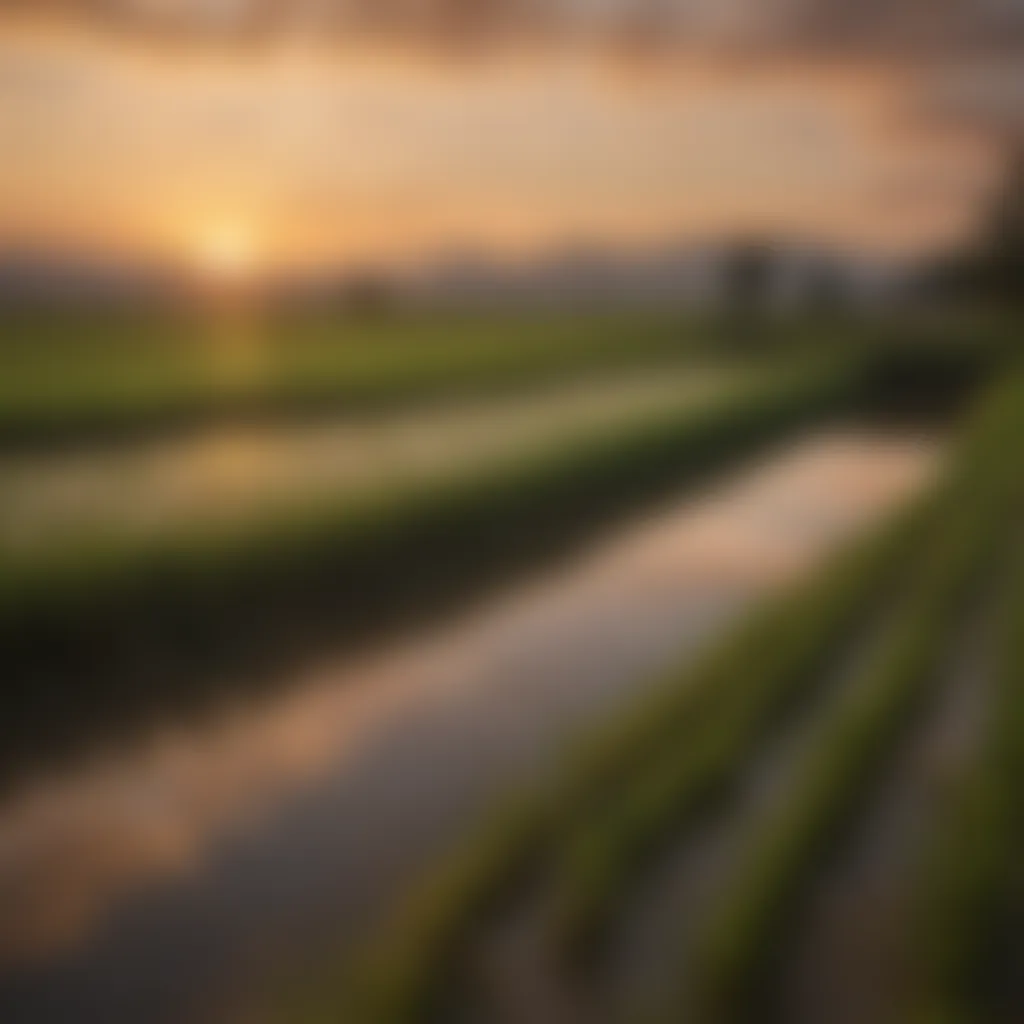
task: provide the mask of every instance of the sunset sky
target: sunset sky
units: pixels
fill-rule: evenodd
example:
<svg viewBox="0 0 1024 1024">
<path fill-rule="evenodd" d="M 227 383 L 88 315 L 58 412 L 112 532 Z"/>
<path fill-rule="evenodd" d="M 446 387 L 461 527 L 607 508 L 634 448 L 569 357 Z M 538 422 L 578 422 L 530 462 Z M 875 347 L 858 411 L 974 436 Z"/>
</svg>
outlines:
<svg viewBox="0 0 1024 1024">
<path fill-rule="evenodd" d="M 993 179 L 1022 103 L 1018 45 L 1024 38 L 1024 6 L 1016 2 L 841 4 L 836 0 L 688 0 L 470 4 L 456 0 L 378 3 L 161 0 L 30 4 L 0 0 L 0 230 L 6 247 L 140 256 L 187 264 L 292 266 L 413 258 L 468 248 L 516 255 L 582 241 L 629 245 L 758 231 L 892 252 L 925 249 L 966 230 Z"/>
</svg>

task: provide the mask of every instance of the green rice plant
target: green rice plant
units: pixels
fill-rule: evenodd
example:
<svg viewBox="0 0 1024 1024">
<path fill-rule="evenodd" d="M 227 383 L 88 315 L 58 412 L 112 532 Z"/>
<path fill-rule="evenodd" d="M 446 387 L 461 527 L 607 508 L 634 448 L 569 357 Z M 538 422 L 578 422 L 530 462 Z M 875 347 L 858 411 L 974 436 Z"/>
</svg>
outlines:
<svg viewBox="0 0 1024 1024">
<path fill-rule="evenodd" d="M 900 1007 L 900 1020 L 930 1024 L 963 1024 L 991 1019 L 984 979 L 994 940 L 1017 888 L 1021 840 L 1024 835 L 1024 805 L 1019 792 L 1019 781 L 1024 771 L 1024 552 L 1018 536 L 1014 570 L 999 622 L 994 693 L 974 755 L 953 795 L 952 804 L 942 819 L 942 827 L 922 859 L 913 915 L 910 1006 Z"/>
<path fill-rule="evenodd" d="M 632 885 L 640 865 L 660 844 L 697 819 L 709 800 L 721 795 L 781 714 L 826 678 L 828 664 L 863 625 L 887 580 L 896 579 L 914 549 L 913 540 L 954 506 L 966 483 L 941 488 L 886 531 L 844 555 L 806 589 L 756 615 L 716 653 L 690 672 L 687 685 L 673 684 L 630 711 L 605 734 L 593 737 L 583 758 L 605 774 L 588 788 L 600 796 L 600 802 L 565 846 L 552 928 L 559 944 L 570 954 L 588 953 L 601 938 Z M 981 422 L 962 446 L 959 475 L 979 473 L 987 462 L 990 428 Z M 581 779 L 590 775 L 578 765 L 570 777 Z M 580 815 L 580 799 L 572 801 Z"/>
<path fill-rule="evenodd" d="M 630 769 L 638 754 L 633 745 L 644 746 L 655 726 L 662 731 L 667 712 L 677 728 L 717 693 L 714 685 L 723 681 L 711 666 L 736 665 L 751 641 L 782 625 L 783 614 L 760 610 L 752 616 L 739 636 L 731 638 L 708 658 L 708 667 L 699 673 L 701 686 L 690 680 L 682 687 L 679 672 L 667 679 L 658 693 L 637 703 L 644 709 L 625 726 L 599 728 L 595 737 L 582 743 L 579 756 L 558 766 L 550 783 L 505 801 L 438 863 L 397 907 L 363 957 L 340 977 L 336 992 L 327 985 L 299 1011 L 289 1006 L 288 1019 L 310 1023 L 338 1019 L 369 1024 L 396 1024 L 427 1019 L 448 986 L 450 972 L 471 931 L 493 903 L 539 858 L 551 856 L 573 841 L 576 830 L 584 826 L 606 780 Z M 894 553 L 899 544 L 908 542 L 918 516 L 907 516 L 865 544 L 859 544 L 842 556 L 842 567 L 869 576 L 865 555 L 876 573 L 881 567 L 883 552 Z M 831 571 L 816 578 L 816 585 L 800 590 L 800 608 L 835 585 Z M 796 600 L 771 605 L 792 612 L 798 608 Z M 656 705 L 662 714 L 651 713 Z"/>
<path fill-rule="evenodd" d="M 795 655 L 795 648 L 812 646 L 808 638 L 828 622 L 835 628 L 842 611 L 875 591 L 898 566 L 903 548 L 911 545 L 926 508 L 924 502 L 849 549 L 788 598 L 768 603 L 754 611 L 738 632 L 713 649 L 696 668 L 674 673 L 630 709 L 588 732 L 556 766 L 548 782 L 519 797 L 461 840 L 451 855 L 444 857 L 388 920 L 364 961 L 360 959 L 343 985 L 344 998 L 321 995 L 316 1006 L 328 1015 L 340 1005 L 350 1008 L 345 1020 L 373 1023 L 423 1020 L 445 989 L 454 960 L 488 907 L 533 864 L 553 858 L 562 863 L 564 849 L 572 849 L 589 825 L 593 815 L 622 777 L 628 783 L 651 744 L 662 745 L 676 733 L 688 734 L 724 696 L 732 699 L 751 655 L 773 637 Z M 783 640 L 786 630 L 805 613 L 814 616 L 816 625 L 791 629 L 791 638 Z"/>
<path fill-rule="evenodd" d="M 752 1012 L 757 986 L 772 955 L 779 934 L 857 804 L 877 776 L 940 667 L 950 631 L 976 581 L 1009 533 L 1009 522 L 1018 508 L 1022 481 L 1007 452 L 1024 427 L 1024 383 L 1018 378 L 999 390 L 983 414 L 978 431 L 966 447 L 967 460 L 954 476 L 947 510 L 930 537 L 901 607 L 885 630 L 879 648 L 856 686 L 833 708 L 804 759 L 796 784 L 758 829 L 702 934 L 695 959 L 696 998 L 686 1009 L 693 1019 L 715 1023 L 744 1019 Z"/>
<path fill-rule="evenodd" d="M 675 743 L 682 720 L 706 720 L 706 708 L 729 701 L 730 689 L 720 685 L 721 679 L 743 674 L 782 638 L 792 633 L 809 637 L 813 634 L 800 624 L 805 615 L 828 620 L 829 609 L 855 596 L 861 585 L 868 585 L 871 572 L 891 558 L 897 560 L 913 536 L 925 532 L 927 522 L 941 518 L 970 490 L 969 476 L 981 478 L 991 472 L 991 462 L 1002 463 L 1005 454 L 990 442 L 996 433 L 1007 429 L 999 424 L 1013 415 L 1013 402 L 990 400 L 986 395 L 950 459 L 955 471 L 947 472 L 936 490 L 874 536 L 863 539 L 811 582 L 806 592 L 799 588 L 785 601 L 775 600 L 755 609 L 723 642 L 681 677 L 673 670 L 640 701 L 636 701 L 588 733 L 569 749 L 563 767 L 565 804 L 580 807 L 588 795 L 606 805 L 620 784 L 630 784 L 633 764 L 665 745 Z M 780 644 L 776 653 L 781 655 L 787 648 Z"/>
<path fill-rule="evenodd" d="M 778 644 L 778 664 L 805 665 L 844 629 L 844 615 L 852 615 L 883 586 L 889 572 L 897 577 L 918 539 L 957 506 L 962 494 L 986 479 L 979 467 L 989 462 L 990 442 L 1008 417 L 1005 404 L 989 403 L 979 423 L 962 445 L 953 479 L 869 539 L 861 540 L 790 597 L 765 603 L 693 668 L 669 674 L 653 691 L 588 732 L 536 788 L 502 806 L 477 829 L 471 830 L 399 900 L 377 935 L 335 981 L 319 988 L 304 1014 L 289 1005 L 285 1019 L 315 1022 L 342 1019 L 358 1024 L 403 1024 L 428 1019 L 449 990 L 458 956 L 489 907 L 532 865 L 560 859 L 589 825 L 598 809 L 620 790 L 627 791 L 652 750 L 664 751 L 678 735 L 694 735 L 717 707 L 734 704 L 737 689 L 749 698 L 755 685 L 749 670 L 751 659 Z M 751 726 L 745 718 L 734 717 L 709 741 L 704 763 L 707 777 L 722 770 L 715 756 L 739 748 L 736 739 Z M 759 721 L 772 701 L 784 702 L 785 683 L 752 714 Z M 674 776 L 665 784 L 674 819 L 679 813 Z M 650 799 L 654 805 L 663 795 L 655 788 Z"/>
<path fill-rule="evenodd" d="M 618 781 L 590 790 L 600 794 L 600 803 L 583 816 L 560 852 L 553 929 L 558 945 L 573 957 L 591 952 L 607 931 L 622 900 L 634 886 L 645 859 L 689 824 L 695 824 L 709 801 L 724 795 L 759 743 L 765 739 L 780 716 L 826 677 L 828 666 L 869 617 L 881 592 L 898 577 L 914 549 L 918 533 L 937 512 L 938 502 L 929 496 L 879 531 L 846 550 L 786 600 L 771 602 L 701 665 L 679 674 L 666 696 L 646 703 L 641 713 L 649 725 L 643 731 L 631 720 L 627 739 L 621 733 L 615 757 L 605 745 L 603 767 L 607 773 L 617 764 Z M 634 748 L 626 757 L 625 741 Z"/>
</svg>

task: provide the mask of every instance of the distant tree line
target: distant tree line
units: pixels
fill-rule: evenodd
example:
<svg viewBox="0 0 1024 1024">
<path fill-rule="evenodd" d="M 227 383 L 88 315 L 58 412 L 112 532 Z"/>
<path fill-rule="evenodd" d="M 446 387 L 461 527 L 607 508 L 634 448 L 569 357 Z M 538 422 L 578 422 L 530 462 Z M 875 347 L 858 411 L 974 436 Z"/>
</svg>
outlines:
<svg viewBox="0 0 1024 1024">
<path fill-rule="evenodd" d="M 926 293 L 937 297 L 980 301 L 1004 307 L 1021 308 L 1024 304 L 1024 145 L 1018 145 L 1012 150 L 1002 184 L 985 210 L 978 233 L 974 241 L 962 250 L 939 259 L 926 272 L 923 283 Z"/>
</svg>

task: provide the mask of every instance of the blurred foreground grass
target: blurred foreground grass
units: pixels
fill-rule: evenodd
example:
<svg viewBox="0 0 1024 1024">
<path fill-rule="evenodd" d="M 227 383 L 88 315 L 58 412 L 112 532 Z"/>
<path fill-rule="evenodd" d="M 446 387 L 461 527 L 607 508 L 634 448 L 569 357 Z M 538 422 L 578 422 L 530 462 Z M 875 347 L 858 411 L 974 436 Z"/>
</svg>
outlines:
<svg viewBox="0 0 1024 1024">
<path fill-rule="evenodd" d="M 995 563 L 1020 547 L 1019 521 L 1024 481 L 1013 453 L 1024 435 L 1024 375 L 1018 372 L 991 390 L 935 493 L 829 565 L 785 600 L 775 599 L 705 657 L 586 735 L 542 787 L 510 796 L 394 907 L 373 943 L 340 973 L 342 980 L 285 1009 L 284 1019 L 389 1024 L 433 1019 L 459 1006 L 472 946 L 493 917 L 538 889 L 552 887 L 532 936 L 542 969 L 586 979 L 596 940 L 614 923 L 614 908 L 628 890 L 640 887 L 655 850 L 700 831 L 709 802 L 729 803 L 734 775 L 758 770 L 757 754 L 766 733 L 783 727 L 808 700 L 826 702 L 808 748 L 796 760 L 793 779 L 758 824 L 697 928 L 697 941 L 672 974 L 681 994 L 656 993 L 624 1019 L 686 1020 L 706 1024 L 764 1019 L 763 983 L 809 889 L 934 688 L 957 622 Z M 1022 839 L 1004 767 L 1012 767 L 1014 695 L 1024 684 L 1012 632 L 1010 652 L 1000 663 L 1008 717 L 978 752 L 978 765 L 956 819 L 981 824 L 973 836 L 956 830 L 935 855 L 946 866 L 933 899 L 941 930 L 915 951 L 919 962 L 961 963 L 984 944 L 1000 885 L 1006 890 L 1012 852 Z M 872 652 L 849 686 L 837 691 L 831 680 L 845 644 L 886 605 L 889 613 L 873 627 Z M 956 1002 L 937 1005 L 934 992 L 924 1020 L 977 1020 L 984 997 L 957 981 Z M 894 1005 L 893 1021 L 910 1020 Z"/>
</svg>

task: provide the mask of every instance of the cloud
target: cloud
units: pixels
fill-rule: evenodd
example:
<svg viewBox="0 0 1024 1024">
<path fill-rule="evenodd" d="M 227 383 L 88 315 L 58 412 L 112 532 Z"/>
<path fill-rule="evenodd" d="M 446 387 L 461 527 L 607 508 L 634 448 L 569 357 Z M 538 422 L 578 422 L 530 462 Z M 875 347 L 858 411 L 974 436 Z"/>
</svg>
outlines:
<svg viewBox="0 0 1024 1024">
<path fill-rule="evenodd" d="M 1019 50 L 1024 44 L 1024 4 L 1019 0 L 799 0 L 423 0 L 0 0 L 0 17 L 59 20 L 129 36 L 213 42 L 272 40 L 300 33 L 326 40 L 387 36 L 416 41 L 439 42 L 468 38 L 578 40 L 679 45 L 709 45 L 755 49 L 797 48 L 938 54 Z"/>
<path fill-rule="evenodd" d="M 8 236 L 83 240 L 81 244 L 176 253 L 205 218 L 251 220 L 271 240 L 280 260 L 384 258 L 456 243 L 522 250 L 581 235 L 630 241 L 677 233 L 699 236 L 754 227 L 837 238 L 852 245 L 927 247 L 959 231 L 994 174 L 1005 127 L 1021 123 L 1024 82 L 1020 60 L 1002 59 L 1015 34 L 995 27 L 1021 24 L 1022 0 L 860 0 L 857 8 L 842 0 L 281 0 L 0 0 L 0 85 L 0 148 L 14 155 L 0 171 L 0 226 Z M 459 62 L 392 59 L 391 40 L 418 53 L 467 37 L 523 42 L 500 59 Z M 273 61 L 228 59 L 237 44 L 292 39 L 298 34 L 326 44 L 313 51 L 285 46 Z M 214 59 L 191 61 L 142 44 L 149 39 L 208 46 Z M 29 13 L 46 31 L 20 32 L 12 26 Z M 636 60 L 604 60 L 605 48 Z"/>
</svg>

